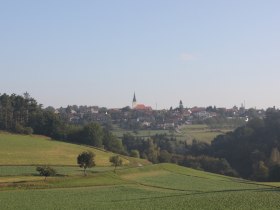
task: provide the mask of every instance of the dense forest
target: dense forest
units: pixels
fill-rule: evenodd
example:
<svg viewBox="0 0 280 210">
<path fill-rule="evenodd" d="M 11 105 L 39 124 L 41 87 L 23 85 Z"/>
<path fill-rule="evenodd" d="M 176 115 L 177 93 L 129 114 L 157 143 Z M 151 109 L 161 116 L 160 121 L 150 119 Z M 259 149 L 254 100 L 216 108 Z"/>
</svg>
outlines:
<svg viewBox="0 0 280 210">
<path fill-rule="evenodd" d="M 263 120 L 259 119 L 252 119 L 244 126 L 237 128 L 235 131 L 227 133 L 226 135 L 222 135 L 215 138 L 211 145 L 211 155 L 216 157 L 225 158 L 235 170 L 239 173 L 241 177 L 262 181 L 270 180 L 273 181 L 280 181 L 280 156 L 279 152 L 280 144 L 280 111 L 272 108 L 266 111 L 266 116 Z"/>
<path fill-rule="evenodd" d="M 52 109 L 46 109 L 27 93 L 22 96 L 13 94 L 11 95 L 4 94 L 0 95 L 0 130 L 24 134 L 37 134 L 49 136 L 54 139 L 93 146 L 112 151 L 121 154 L 144 158 L 154 163 L 165 162 L 170 162 L 189 167 L 232 176 L 238 176 L 249 179 L 261 181 L 280 181 L 280 156 L 279 152 L 280 144 L 280 111 L 273 108 L 266 111 L 266 117 L 262 119 L 255 118 L 251 120 L 245 125 L 238 128 L 235 131 L 216 137 L 213 141 L 211 145 L 193 140 L 192 144 L 188 145 L 185 141 L 180 141 L 168 136 L 164 134 L 156 135 L 146 138 L 136 137 L 129 133 L 123 135 L 121 140 L 112 134 L 110 126 L 102 125 L 95 122 L 90 122 L 85 125 L 76 125 L 70 124 L 59 115 Z"/>
</svg>

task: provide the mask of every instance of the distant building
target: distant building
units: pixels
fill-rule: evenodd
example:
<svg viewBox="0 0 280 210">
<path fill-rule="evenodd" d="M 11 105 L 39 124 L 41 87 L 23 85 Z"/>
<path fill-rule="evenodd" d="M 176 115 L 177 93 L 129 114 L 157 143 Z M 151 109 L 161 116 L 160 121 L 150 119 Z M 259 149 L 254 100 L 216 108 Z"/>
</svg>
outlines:
<svg viewBox="0 0 280 210">
<path fill-rule="evenodd" d="M 132 104 L 132 109 L 134 109 L 137 105 L 137 99 L 136 101 L 135 91 L 134 94 Z"/>
<path fill-rule="evenodd" d="M 135 92 L 134 94 L 132 104 L 132 109 L 137 110 L 142 110 L 151 111 L 152 109 L 152 107 L 151 106 L 147 106 L 143 104 L 138 104 L 137 102 Z"/>
</svg>

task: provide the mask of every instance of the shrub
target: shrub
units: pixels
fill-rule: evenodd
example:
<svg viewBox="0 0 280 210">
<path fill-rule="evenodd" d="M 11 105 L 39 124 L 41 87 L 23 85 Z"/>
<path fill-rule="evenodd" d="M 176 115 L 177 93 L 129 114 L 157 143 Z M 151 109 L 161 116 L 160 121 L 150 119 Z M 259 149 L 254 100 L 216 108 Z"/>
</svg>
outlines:
<svg viewBox="0 0 280 210">
<path fill-rule="evenodd" d="M 140 156 L 139 151 L 137 150 L 131 150 L 130 155 L 132 157 L 139 158 Z"/>
<path fill-rule="evenodd" d="M 55 176 L 56 174 L 56 173 L 55 169 L 52 168 L 48 166 L 38 166 L 37 168 L 36 166 L 36 171 L 38 171 L 41 176 L 45 176 L 45 181 L 47 177 L 50 176 Z"/>
</svg>

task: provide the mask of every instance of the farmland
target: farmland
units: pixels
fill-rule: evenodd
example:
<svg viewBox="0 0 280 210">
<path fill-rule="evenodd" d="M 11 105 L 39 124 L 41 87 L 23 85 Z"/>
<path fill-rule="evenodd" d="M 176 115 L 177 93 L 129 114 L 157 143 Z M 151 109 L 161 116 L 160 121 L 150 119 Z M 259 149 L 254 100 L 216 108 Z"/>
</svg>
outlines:
<svg viewBox="0 0 280 210">
<path fill-rule="evenodd" d="M 173 132 L 168 130 L 138 130 L 135 132 L 118 128 L 117 126 L 114 126 L 113 132 L 116 136 L 120 138 L 126 133 L 130 133 L 135 136 L 137 137 L 141 137 L 145 138 L 150 137 L 157 134 L 165 134 L 170 137 L 176 137 L 177 140 L 185 141 L 189 144 L 191 144 L 193 139 L 195 139 L 202 142 L 211 143 L 212 140 L 217 136 L 221 134 L 226 134 L 224 133 L 228 132 L 232 130 L 222 128 L 220 129 L 212 129 L 207 126 L 207 125 L 202 124 L 200 125 L 186 125 L 180 126 L 180 128 Z"/>
<path fill-rule="evenodd" d="M 86 177 L 74 175 L 65 177 L 55 177 L 50 179 L 46 182 L 35 176 L 33 181 L 28 180 L 15 183 L 1 190 L 0 197 L 1 207 L 5 209 L 114 209 L 221 209 L 279 209 L 280 205 L 279 196 L 280 192 L 278 188 L 265 184 L 250 182 L 244 180 L 227 177 L 180 167 L 172 164 L 160 164 L 133 168 L 119 169 L 115 175 L 112 171 L 99 171 L 92 170 L 92 173 Z"/>
<path fill-rule="evenodd" d="M 117 169 L 115 174 L 113 168 L 104 160 L 112 154 L 92 148 L 58 142 L 42 137 L 21 136 L 2 133 L 0 140 L 1 149 L 0 184 L 0 201 L 1 209 L 280 209 L 280 194 L 279 183 L 259 183 L 205 172 L 170 164 L 157 164 L 153 165 L 145 164 L 144 160 L 127 158 L 127 164 Z M 88 170 L 88 176 L 83 176 L 82 170 L 74 164 L 74 160 L 64 160 L 72 157 L 68 152 L 75 153 L 75 157 L 78 152 L 85 149 L 92 149 L 96 154 L 97 166 Z M 34 159 L 39 157 L 41 149 L 46 155 L 43 163 L 49 164 L 56 169 L 58 175 L 54 177 L 48 177 L 46 181 L 38 175 L 35 169 L 36 162 Z M 51 150 L 60 146 L 65 156 L 52 156 Z M 134 167 L 137 161 L 142 162 L 143 166 Z M 36 149 L 35 153 L 30 149 L 31 145 Z M 24 162 L 16 159 L 25 157 Z M 5 157 L 5 152 L 10 154 L 9 158 Z M 12 144 L 18 154 L 11 149 Z M 45 150 L 39 145 L 46 145 Z M 24 156 L 28 151 L 30 156 Z M 99 156 L 103 160 L 98 162 Z M 61 164 L 54 164 L 57 160 Z M 40 144 L 33 142 L 38 140 Z"/>
<path fill-rule="evenodd" d="M 211 143 L 212 140 L 217 136 L 225 133 L 230 131 L 232 130 L 224 129 L 225 128 L 217 129 L 212 129 L 210 128 L 206 125 L 184 125 L 186 126 L 182 126 L 179 130 L 179 133 L 176 134 L 176 137 L 181 140 L 186 140 L 188 144 L 192 143 L 192 140 L 195 139 L 202 142 Z"/>
</svg>

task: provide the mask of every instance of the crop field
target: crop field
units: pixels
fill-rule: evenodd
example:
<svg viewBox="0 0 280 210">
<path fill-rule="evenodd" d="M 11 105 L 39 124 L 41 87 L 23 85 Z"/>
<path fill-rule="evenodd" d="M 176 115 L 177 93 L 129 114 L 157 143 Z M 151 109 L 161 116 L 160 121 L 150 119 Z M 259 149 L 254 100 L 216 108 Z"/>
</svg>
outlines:
<svg viewBox="0 0 280 210">
<path fill-rule="evenodd" d="M 129 164 L 118 168 L 115 174 L 114 168 L 103 161 L 99 161 L 97 166 L 87 170 L 87 176 L 83 176 L 83 171 L 72 162 L 63 160 L 72 156 L 66 152 L 75 152 L 75 157 L 82 149 L 88 149 L 87 147 L 59 142 L 36 136 L 22 136 L 2 133 L 0 137 L 0 151 L 2 160 L 0 167 L 0 209 L 24 209 L 28 210 L 37 209 L 99 209 L 137 209 L 153 210 L 172 209 L 268 209 L 280 209 L 280 183 L 260 183 L 214 174 L 170 164 L 143 165 L 135 167 L 135 162 L 144 160 L 126 158 Z M 40 157 L 40 149 L 45 155 L 44 163 L 53 163 L 59 160 L 61 165 L 57 164 L 52 166 L 59 174 L 54 177 L 48 177 L 46 181 L 35 171 L 34 159 Z M 60 157 L 51 155 L 55 147 L 66 153 Z M 99 154 L 96 158 L 102 157 L 109 157 L 109 153 L 98 150 Z M 40 148 L 42 143 L 47 148 Z M 17 160 L 17 158 L 24 158 L 24 160 Z M 95 152 L 95 148 L 90 148 Z"/>
<path fill-rule="evenodd" d="M 0 133 L 0 165 L 41 165 L 45 164 L 54 165 L 61 165 L 76 166 L 76 159 L 78 154 L 85 150 L 89 150 L 95 153 L 96 157 L 96 162 L 97 166 L 110 166 L 109 157 L 113 155 L 113 153 L 108 152 L 93 148 L 80 145 L 73 144 L 52 140 L 46 137 L 40 136 L 17 135 L 13 134 L 5 133 Z M 146 160 L 124 157 L 123 156 L 124 164 L 135 164 L 139 163 L 143 164 L 147 164 Z"/>
<path fill-rule="evenodd" d="M 34 176 L 27 176 L 25 181 L 15 182 L 11 185 L 0 188 L 0 204 L 2 209 L 280 209 L 280 189 L 276 187 L 278 183 L 257 183 L 248 181 L 204 172 L 186 168 L 170 164 L 159 164 L 133 168 L 120 168 L 115 174 L 108 168 L 105 170 L 94 170 L 86 177 L 75 175 L 71 175 L 64 177 L 51 177 L 46 182 L 42 180 L 42 177 Z M 8 181 L 12 183 L 12 179 L 17 177 L 10 176 Z M 32 181 L 27 178 L 34 177 Z"/>
</svg>

